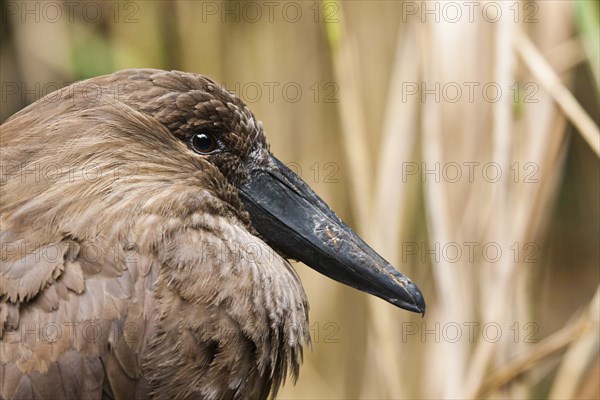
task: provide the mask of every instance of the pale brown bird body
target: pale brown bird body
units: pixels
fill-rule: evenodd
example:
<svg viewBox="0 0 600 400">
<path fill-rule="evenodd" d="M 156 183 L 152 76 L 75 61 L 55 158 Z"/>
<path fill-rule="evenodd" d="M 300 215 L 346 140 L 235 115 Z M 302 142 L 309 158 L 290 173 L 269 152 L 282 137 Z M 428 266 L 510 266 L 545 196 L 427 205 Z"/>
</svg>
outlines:
<svg viewBox="0 0 600 400">
<path fill-rule="evenodd" d="M 142 398 L 259 399 L 274 395 L 290 371 L 295 380 L 302 357 L 302 345 L 309 342 L 307 300 L 298 277 L 285 257 L 305 258 L 294 240 L 314 240 L 311 250 L 330 237 L 328 245 L 353 260 L 363 244 L 353 237 L 345 251 L 346 228 L 306 186 L 298 181 L 271 155 L 261 125 L 243 102 L 211 80 L 194 74 L 146 69 L 124 71 L 72 85 L 32 105 L 10 118 L 1 128 L 0 233 L 2 252 L 0 275 L 0 397 L 5 398 Z M 340 274 L 327 262 L 321 264 L 308 254 L 305 261 L 329 276 L 414 311 L 424 311 L 424 303 L 417 288 L 398 272 L 376 267 L 385 282 L 376 287 L 350 274 Z M 274 224 L 265 215 L 272 205 L 262 197 L 274 187 L 272 176 L 298 199 L 310 198 L 312 208 L 327 215 L 297 235 L 288 216 L 302 216 L 278 204 L 283 192 L 274 193 Z M 400 294 L 389 295 L 392 285 L 400 287 Z M 281 235 L 272 234 L 271 230 L 283 230 Z M 358 267 L 366 267 L 364 256 Z"/>
</svg>

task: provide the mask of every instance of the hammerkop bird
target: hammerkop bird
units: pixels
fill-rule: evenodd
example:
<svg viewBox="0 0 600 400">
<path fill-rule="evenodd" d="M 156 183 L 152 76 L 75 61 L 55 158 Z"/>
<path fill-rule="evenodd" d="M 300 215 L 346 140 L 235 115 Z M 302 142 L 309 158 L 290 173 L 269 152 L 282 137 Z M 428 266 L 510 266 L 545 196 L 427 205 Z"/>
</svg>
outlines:
<svg viewBox="0 0 600 400">
<path fill-rule="evenodd" d="M 304 344 L 309 342 L 307 299 L 300 281 L 287 259 L 299 260 L 332 279 L 378 297 L 407 310 L 423 313 L 426 305 L 418 288 L 360 239 L 300 178 L 271 154 L 261 123 L 241 100 L 212 80 L 197 74 L 149 69 L 127 70 L 77 83 L 51 94 L 15 114 L 1 126 L 0 235 L 2 247 L 0 285 L 0 398 L 62 398 L 263 399 L 275 395 L 289 373 L 296 380 Z"/>
</svg>

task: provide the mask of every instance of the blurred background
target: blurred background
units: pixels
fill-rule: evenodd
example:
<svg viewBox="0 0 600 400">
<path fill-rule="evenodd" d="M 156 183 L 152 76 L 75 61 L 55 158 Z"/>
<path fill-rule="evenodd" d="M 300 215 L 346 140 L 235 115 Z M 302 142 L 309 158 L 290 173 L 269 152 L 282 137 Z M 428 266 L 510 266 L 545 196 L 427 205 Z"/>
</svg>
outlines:
<svg viewBox="0 0 600 400">
<path fill-rule="evenodd" d="M 599 133 L 600 34 L 598 1 L 487 1 L 483 2 L 383 1 L 314 1 L 2 1 L 1 46 L 1 121 L 41 97 L 72 82 L 126 68 L 150 67 L 202 73 L 218 80 L 245 100 L 264 125 L 274 153 L 313 187 L 365 240 L 423 289 L 429 308 L 422 318 L 334 282 L 296 263 L 311 304 L 312 351 L 307 349 L 298 384 L 288 383 L 277 397 L 284 399 L 549 398 L 600 398 L 599 319 L 600 202 Z"/>
</svg>

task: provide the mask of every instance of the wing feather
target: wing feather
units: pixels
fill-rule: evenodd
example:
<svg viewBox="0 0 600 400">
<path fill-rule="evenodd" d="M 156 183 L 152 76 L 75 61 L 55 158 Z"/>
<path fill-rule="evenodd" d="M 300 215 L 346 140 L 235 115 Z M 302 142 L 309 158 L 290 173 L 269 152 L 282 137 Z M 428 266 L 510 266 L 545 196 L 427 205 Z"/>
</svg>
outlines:
<svg viewBox="0 0 600 400">
<path fill-rule="evenodd" d="M 135 398 L 135 387 L 136 383 L 134 379 L 127 376 L 113 352 L 109 352 L 103 359 L 106 372 L 112 393 L 116 400 L 129 400 Z"/>
<path fill-rule="evenodd" d="M 33 372 L 31 376 L 31 382 L 33 386 L 33 390 L 36 395 L 36 398 L 44 398 L 46 393 L 53 393 L 53 396 L 58 399 L 66 399 L 67 396 L 64 390 L 64 383 L 57 363 L 51 363 L 46 373 Z"/>
<path fill-rule="evenodd" d="M 34 399 L 34 387 L 29 376 L 25 375 L 22 375 L 14 377 L 16 378 L 18 383 L 16 388 L 11 394 L 9 398 L 22 399 Z M 36 398 L 43 398 L 38 392 Z"/>
<path fill-rule="evenodd" d="M 0 285 L 1 295 L 11 302 L 27 301 L 37 295 L 40 291 L 59 277 L 64 268 L 64 255 L 68 249 L 68 244 L 64 243 L 54 243 L 36 247 L 34 251 L 28 253 L 17 259 L 3 259 L 0 268 Z M 3 250 L 8 244 L 3 243 Z M 3 256 L 8 255 L 6 251 Z"/>
<path fill-rule="evenodd" d="M 82 270 L 80 264 L 67 261 L 65 267 L 64 273 L 62 275 L 60 280 L 63 285 L 68 289 L 78 294 L 82 293 L 84 289 L 84 279 Z"/>
<path fill-rule="evenodd" d="M 48 273 L 48 264 L 31 264 L 30 268 L 43 270 L 39 280 L 45 284 L 33 297 L 17 295 L 12 302 L 7 295 L 0 305 L 0 320 L 5 328 L 0 345 L 0 363 L 3 382 L 1 393 L 2 398 L 30 398 L 35 395 L 44 398 L 99 398 L 102 394 L 126 398 L 144 393 L 140 362 L 141 353 L 147 340 L 146 323 L 155 319 L 146 307 L 152 307 L 153 298 L 152 289 L 157 273 L 150 270 L 157 267 L 148 257 L 137 257 L 144 262 L 124 264 L 122 260 L 107 262 L 108 271 L 99 270 L 96 265 L 103 264 L 97 260 L 83 259 L 83 252 L 71 261 L 64 261 L 60 275 Z M 16 268 L 5 268 L 10 274 Z M 144 275 L 137 270 L 144 266 Z"/>
</svg>

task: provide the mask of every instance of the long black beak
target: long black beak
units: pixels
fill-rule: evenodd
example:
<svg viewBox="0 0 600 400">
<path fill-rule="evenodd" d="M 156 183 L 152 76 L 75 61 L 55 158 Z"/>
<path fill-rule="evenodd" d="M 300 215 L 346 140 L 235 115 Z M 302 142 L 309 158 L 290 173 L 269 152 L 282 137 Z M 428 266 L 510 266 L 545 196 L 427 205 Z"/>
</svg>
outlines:
<svg viewBox="0 0 600 400">
<path fill-rule="evenodd" d="M 376 296 L 404 309 L 424 314 L 426 306 L 421 291 L 409 279 L 394 268 L 372 249 L 345 224 L 339 218 L 310 188 L 307 184 L 272 155 L 270 167 L 257 167 L 252 171 L 250 180 L 239 187 L 241 198 L 250 215 L 255 229 L 265 238 L 268 243 L 290 257 L 299 260 L 328 277 L 352 287 Z"/>
</svg>

